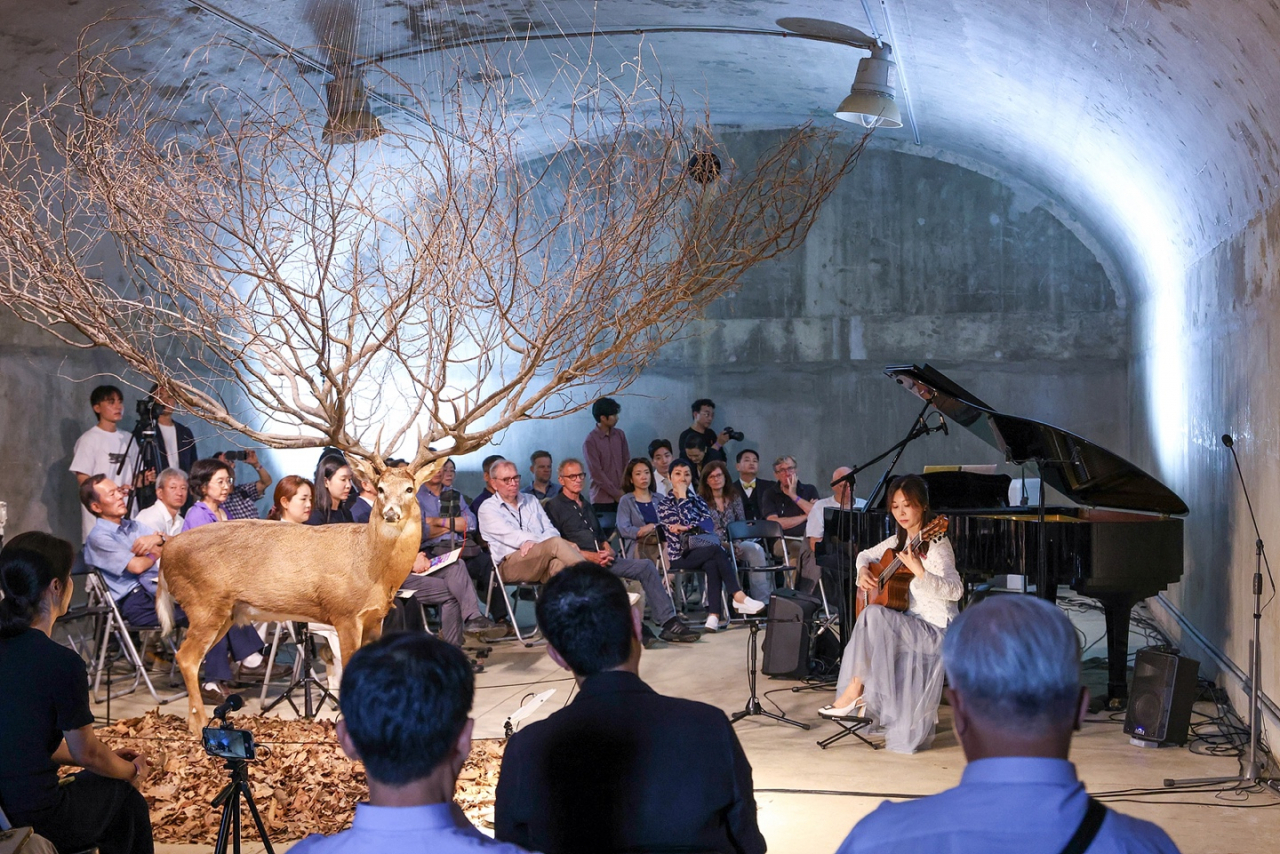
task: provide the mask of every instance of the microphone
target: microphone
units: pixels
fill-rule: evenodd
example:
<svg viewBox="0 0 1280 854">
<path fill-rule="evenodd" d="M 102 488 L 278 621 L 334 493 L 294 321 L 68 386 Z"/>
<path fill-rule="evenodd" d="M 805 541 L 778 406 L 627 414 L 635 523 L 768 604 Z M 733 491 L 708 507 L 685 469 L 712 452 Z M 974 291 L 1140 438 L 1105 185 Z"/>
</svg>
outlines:
<svg viewBox="0 0 1280 854">
<path fill-rule="evenodd" d="M 238 694 L 230 694 L 224 703 L 215 707 L 213 714 L 215 720 L 221 719 L 225 720 L 226 716 L 231 712 L 236 711 L 242 708 L 244 704 L 242 696 Z"/>
<path fill-rule="evenodd" d="M 1229 434 L 1223 434 L 1221 437 L 1222 444 L 1228 448 L 1232 448 L 1234 444 L 1233 437 Z"/>
<path fill-rule="evenodd" d="M 947 423 L 940 411 L 939 414 L 939 420 L 941 429 L 945 436 L 949 436 L 949 431 Z"/>
</svg>

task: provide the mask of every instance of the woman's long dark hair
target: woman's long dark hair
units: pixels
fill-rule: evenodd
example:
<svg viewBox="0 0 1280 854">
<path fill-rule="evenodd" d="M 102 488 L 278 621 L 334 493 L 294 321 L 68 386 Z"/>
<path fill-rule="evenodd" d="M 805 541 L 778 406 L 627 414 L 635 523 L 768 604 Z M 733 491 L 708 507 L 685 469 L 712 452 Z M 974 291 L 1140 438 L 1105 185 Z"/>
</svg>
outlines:
<svg viewBox="0 0 1280 854">
<path fill-rule="evenodd" d="M 931 510 L 927 483 L 919 475 L 911 474 L 893 480 L 886 494 L 885 506 L 887 510 L 891 509 L 893 498 L 899 491 L 912 503 L 921 508 L 923 512 L 921 524 L 922 528 L 934 519 L 938 515 Z M 898 524 L 895 551 L 900 551 L 905 547 L 907 540 L 907 531 Z M 921 557 L 928 552 L 928 542 L 923 542 L 918 550 Z"/>
<path fill-rule="evenodd" d="M 636 467 L 643 465 L 648 469 L 650 477 L 649 490 L 651 494 L 656 494 L 656 473 L 651 462 L 646 458 L 634 458 L 629 461 L 625 469 L 622 487 L 624 493 L 633 493 L 636 489 L 633 478 L 633 473 Z"/>
<path fill-rule="evenodd" d="M 328 482 L 341 468 L 351 468 L 345 457 L 338 452 L 331 452 L 322 457 L 317 467 L 313 490 L 313 516 L 318 515 L 322 524 L 347 521 L 339 511 L 349 508 L 357 491 L 354 487 L 354 471 L 353 474 L 353 486 L 348 495 L 336 510 L 332 507 L 333 499 L 328 490 Z"/>
<path fill-rule="evenodd" d="M 42 532 L 26 532 L 11 539 L 0 552 L 0 590 L 3 594 L 0 604 L 0 637 L 13 637 L 28 629 L 39 615 L 41 598 L 55 578 L 65 585 L 69 583 L 71 569 L 74 559 L 74 550 L 70 543 Z"/>
<path fill-rule="evenodd" d="M 720 470 L 724 473 L 725 484 L 723 488 L 726 504 L 731 504 L 735 496 L 740 495 L 740 489 L 730 476 L 729 470 L 726 463 L 722 461 L 716 460 L 707 463 L 703 466 L 697 490 L 700 496 L 707 502 L 708 506 L 713 508 L 716 506 L 712 489 L 708 484 L 709 475 L 715 470 Z"/>
</svg>

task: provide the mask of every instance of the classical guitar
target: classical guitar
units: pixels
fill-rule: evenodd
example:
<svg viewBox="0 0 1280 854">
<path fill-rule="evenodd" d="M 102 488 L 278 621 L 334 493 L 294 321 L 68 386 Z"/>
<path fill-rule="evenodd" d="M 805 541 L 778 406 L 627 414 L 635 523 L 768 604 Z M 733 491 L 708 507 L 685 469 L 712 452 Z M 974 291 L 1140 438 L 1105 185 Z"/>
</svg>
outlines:
<svg viewBox="0 0 1280 854">
<path fill-rule="evenodd" d="M 855 603 L 855 620 L 870 605 L 881 605 L 904 613 L 909 608 L 909 586 L 915 576 L 902 562 L 898 552 L 889 548 L 884 553 L 879 563 L 871 564 L 868 568 L 877 582 L 877 591 L 871 591 L 858 587 Z M 944 516 L 938 516 L 926 525 L 910 542 L 911 549 L 916 551 L 923 542 L 935 542 L 945 537 L 950 521 Z"/>
</svg>

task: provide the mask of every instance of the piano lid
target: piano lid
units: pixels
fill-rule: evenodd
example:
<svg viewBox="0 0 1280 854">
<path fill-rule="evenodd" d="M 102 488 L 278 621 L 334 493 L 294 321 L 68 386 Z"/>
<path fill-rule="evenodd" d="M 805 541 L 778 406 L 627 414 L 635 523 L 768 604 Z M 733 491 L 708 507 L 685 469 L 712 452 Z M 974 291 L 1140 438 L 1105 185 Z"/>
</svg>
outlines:
<svg viewBox="0 0 1280 854">
<path fill-rule="evenodd" d="M 927 365 L 888 366 L 884 372 L 954 422 L 963 426 L 1001 452 L 1006 461 L 1016 464 L 1035 463 L 1044 481 L 1078 503 L 1087 506 L 1154 512 L 1169 515 L 1186 515 L 1190 510 L 1179 496 L 1162 483 L 1126 460 L 1074 434 L 1041 422 L 998 412 L 938 371 Z"/>
</svg>

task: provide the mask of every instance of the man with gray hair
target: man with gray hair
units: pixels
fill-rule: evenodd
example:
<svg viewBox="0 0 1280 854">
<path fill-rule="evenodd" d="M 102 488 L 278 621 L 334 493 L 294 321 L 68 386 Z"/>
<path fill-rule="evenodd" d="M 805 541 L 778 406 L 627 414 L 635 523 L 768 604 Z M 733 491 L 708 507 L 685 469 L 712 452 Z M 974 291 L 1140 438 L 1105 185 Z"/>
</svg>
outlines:
<svg viewBox="0 0 1280 854">
<path fill-rule="evenodd" d="M 176 468 L 165 468 L 158 476 L 155 483 L 156 501 L 137 513 L 137 521 L 166 536 L 175 536 L 183 531 L 184 517 L 182 511 L 188 497 L 188 476 L 183 470 Z"/>
<path fill-rule="evenodd" d="M 954 716 L 954 729 L 969 763 L 958 786 L 934 796 L 898 803 L 883 803 L 854 827 L 837 854 L 938 851 L 992 854 L 1112 854 L 1118 852 L 1177 854 L 1177 847 L 1157 825 L 1111 811 L 1088 796 L 1068 756 L 1073 731 L 1078 729 L 1088 706 L 1088 690 L 1081 685 L 1079 640 L 1067 616 L 1053 604 L 1032 596 L 1004 595 L 990 598 L 965 610 L 950 626 L 943 644 L 943 658 L 949 686 L 946 691 Z"/>
</svg>

